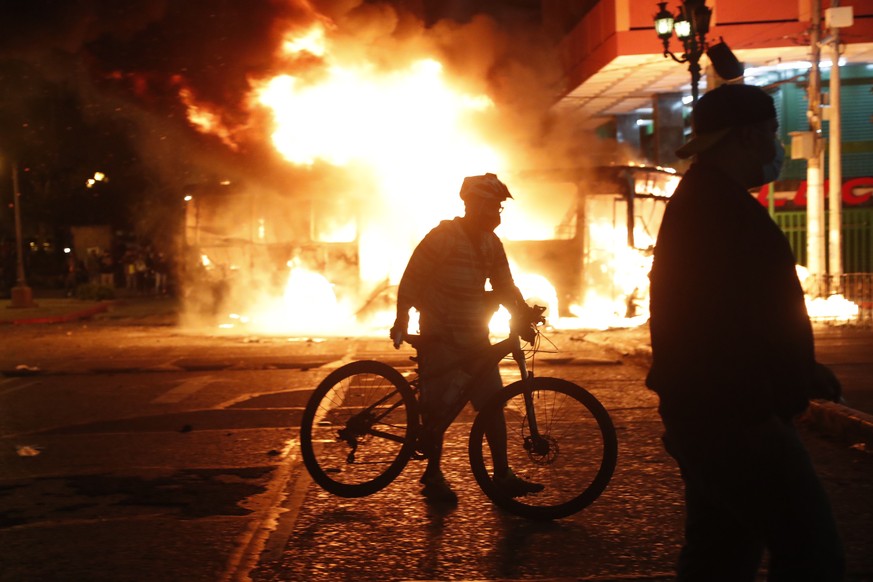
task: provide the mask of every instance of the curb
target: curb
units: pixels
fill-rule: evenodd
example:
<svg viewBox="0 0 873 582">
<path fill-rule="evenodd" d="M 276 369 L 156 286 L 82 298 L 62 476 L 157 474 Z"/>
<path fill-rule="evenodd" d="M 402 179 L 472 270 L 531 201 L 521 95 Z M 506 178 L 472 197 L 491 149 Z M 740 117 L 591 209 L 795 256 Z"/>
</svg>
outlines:
<svg viewBox="0 0 873 582">
<path fill-rule="evenodd" d="M 809 423 L 815 429 L 850 446 L 862 445 L 864 450 L 873 451 L 873 415 L 833 402 L 817 400 L 811 400 L 808 409 L 799 417 Z M 595 342 L 602 345 L 611 347 L 619 353 L 650 367 L 652 356 L 650 347 L 632 343 L 609 346 L 609 342 Z"/>
<path fill-rule="evenodd" d="M 112 302 L 104 302 L 88 309 L 60 315 L 17 319 L 0 321 L 0 325 L 18 325 L 41 324 L 49 324 L 69 322 L 88 318 L 108 310 Z"/>
<path fill-rule="evenodd" d="M 822 401 L 811 401 L 808 410 L 803 414 L 815 427 L 840 440 L 852 446 L 862 443 L 867 450 L 873 451 L 873 415 L 862 412 L 837 403 Z"/>
</svg>

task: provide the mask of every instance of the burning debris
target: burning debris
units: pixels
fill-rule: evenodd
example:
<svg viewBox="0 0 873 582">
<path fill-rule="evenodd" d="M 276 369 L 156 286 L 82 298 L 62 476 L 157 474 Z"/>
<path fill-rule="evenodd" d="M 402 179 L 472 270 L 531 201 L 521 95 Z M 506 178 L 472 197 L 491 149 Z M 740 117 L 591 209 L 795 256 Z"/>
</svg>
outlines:
<svg viewBox="0 0 873 582">
<path fill-rule="evenodd" d="M 796 265 L 797 274 L 805 293 L 806 307 L 811 321 L 832 324 L 838 324 L 853 323 L 859 320 L 861 313 L 860 305 L 848 299 L 842 293 L 833 293 L 826 296 L 815 296 L 810 292 L 815 285 L 816 281 L 807 268 L 801 265 Z"/>
</svg>

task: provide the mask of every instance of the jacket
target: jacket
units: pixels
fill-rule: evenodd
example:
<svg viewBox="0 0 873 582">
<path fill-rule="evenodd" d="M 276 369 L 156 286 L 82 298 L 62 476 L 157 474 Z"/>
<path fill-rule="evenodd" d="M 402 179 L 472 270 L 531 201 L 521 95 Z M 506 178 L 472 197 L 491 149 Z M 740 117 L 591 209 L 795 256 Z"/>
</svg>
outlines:
<svg viewBox="0 0 873 582">
<path fill-rule="evenodd" d="M 764 209 L 743 186 L 718 169 L 695 163 L 690 167 L 667 206 L 658 235 L 651 275 L 650 327 L 653 361 L 646 384 L 660 396 L 660 411 L 666 424 L 704 426 L 747 425 L 777 415 L 788 418 L 806 409 L 814 380 L 814 341 L 793 254 L 786 238 Z"/>
</svg>

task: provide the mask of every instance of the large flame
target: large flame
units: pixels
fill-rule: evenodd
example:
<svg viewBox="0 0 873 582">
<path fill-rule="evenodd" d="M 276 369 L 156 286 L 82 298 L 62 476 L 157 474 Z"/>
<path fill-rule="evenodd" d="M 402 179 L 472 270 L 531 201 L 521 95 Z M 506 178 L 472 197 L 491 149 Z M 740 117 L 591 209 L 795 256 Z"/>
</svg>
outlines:
<svg viewBox="0 0 873 582">
<path fill-rule="evenodd" d="M 485 95 L 468 95 L 448 85 L 441 64 L 433 59 L 419 59 L 393 69 L 381 69 L 368 62 L 345 64 L 333 61 L 323 30 L 319 25 L 299 39 L 286 41 L 286 50 L 324 55 L 325 71 L 311 80 L 285 73 L 267 80 L 257 88 L 258 101 L 272 112 L 275 128 L 272 137 L 276 149 L 292 164 L 310 165 L 318 161 L 347 168 L 361 177 L 358 196 L 367 200 L 359 234 L 361 279 L 370 284 L 387 278 L 397 282 L 414 241 L 434 226 L 434 217 L 448 218 L 458 213 L 458 200 L 453 195 L 464 176 L 488 171 L 499 172 L 504 168 L 503 156 L 472 130 L 471 116 L 494 106 Z"/>
<path fill-rule="evenodd" d="M 378 65 L 356 56 L 343 61 L 339 55 L 351 55 L 355 51 L 333 51 L 326 24 L 320 20 L 311 29 L 285 38 L 279 60 L 288 63 L 289 71 L 253 82 L 252 102 L 269 112 L 273 124 L 272 141 L 275 148 L 288 162 L 302 167 L 331 166 L 355 176 L 352 198 L 361 201 L 355 223 L 338 220 L 331 231 L 319 232 L 319 242 L 356 242 L 358 252 L 359 302 L 355 307 L 335 293 L 335 282 L 299 263 L 290 263 L 284 297 L 265 297 L 244 293 L 252 301 L 226 327 L 245 325 L 252 330 L 292 333 L 362 333 L 357 315 L 360 299 L 383 287 L 397 284 L 414 246 L 438 221 L 461 214 L 461 203 L 456 193 L 464 176 L 493 172 L 501 176 L 519 200 L 508 203 L 498 235 L 509 240 L 543 239 L 556 230 L 556 217 L 538 214 L 554 192 L 527 194 L 538 200 L 523 212 L 516 207 L 524 202 L 507 170 L 508 152 L 500 150 L 501 141 L 478 132 L 479 121 L 494 113 L 495 105 L 487 95 L 468 92 L 451 82 L 436 57 L 398 57 L 394 66 Z M 606 299 L 596 289 L 589 289 L 583 305 L 570 308 L 579 317 L 560 320 L 556 288 L 541 274 L 512 269 L 519 287 L 529 300 L 548 307 L 551 323 L 565 327 L 603 327 L 644 322 L 648 313 L 629 310 L 636 294 L 645 294 L 650 257 L 626 246 L 627 233 L 610 225 L 593 225 L 591 235 L 611 250 L 606 254 L 603 277 L 610 281 Z M 226 142 L 232 138 L 219 119 L 184 90 L 179 94 L 188 106 L 190 121 L 203 131 L 213 132 Z M 391 325 L 394 306 L 385 306 L 383 313 L 369 314 L 368 323 L 381 332 Z M 498 333 L 506 328 L 506 311 L 496 314 L 491 329 Z M 263 242 L 270 216 L 258 219 L 258 239 Z"/>
<path fill-rule="evenodd" d="M 352 67 L 330 66 L 323 79 L 314 84 L 288 74 L 271 78 L 260 91 L 260 102 L 272 109 L 276 125 L 272 140 L 279 152 L 289 161 L 299 164 L 312 164 L 317 158 L 341 167 L 355 161 L 366 164 L 391 186 L 406 186 L 408 177 L 432 175 L 437 164 L 441 173 L 471 172 L 483 167 L 497 167 L 500 161 L 495 151 L 466 130 L 463 115 L 469 111 L 480 111 L 493 105 L 487 97 L 463 95 L 446 85 L 441 64 L 431 59 L 417 61 L 402 70 L 382 72 L 367 64 Z"/>
</svg>

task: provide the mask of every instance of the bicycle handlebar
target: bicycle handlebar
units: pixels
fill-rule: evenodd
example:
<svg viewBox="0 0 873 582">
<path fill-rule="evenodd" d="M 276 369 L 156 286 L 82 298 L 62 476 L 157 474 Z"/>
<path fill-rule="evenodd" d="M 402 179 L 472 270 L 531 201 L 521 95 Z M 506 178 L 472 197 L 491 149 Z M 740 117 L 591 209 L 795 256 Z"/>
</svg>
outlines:
<svg viewBox="0 0 873 582">
<path fill-rule="evenodd" d="M 536 334 L 536 326 L 544 324 L 546 320 L 543 314 L 547 308 L 543 306 L 536 305 L 527 307 L 526 313 L 517 313 L 513 315 L 510 321 L 510 334 L 517 335 L 532 344 Z M 417 348 L 420 344 L 422 340 L 422 336 L 417 334 L 409 334 L 402 330 L 397 330 L 390 336 L 395 349 L 399 349 L 403 342 L 409 343 L 412 346 Z M 522 321 L 516 323 L 516 317 L 523 316 Z"/>
</svg>

